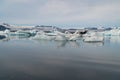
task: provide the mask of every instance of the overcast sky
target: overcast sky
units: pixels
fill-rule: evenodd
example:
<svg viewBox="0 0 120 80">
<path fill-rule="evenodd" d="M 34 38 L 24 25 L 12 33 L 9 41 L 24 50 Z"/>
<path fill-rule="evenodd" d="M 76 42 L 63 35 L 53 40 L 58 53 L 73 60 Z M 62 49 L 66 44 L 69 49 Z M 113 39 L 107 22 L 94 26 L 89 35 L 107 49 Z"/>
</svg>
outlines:
<svg viewBox="0 0 120 80">
<path fill-rule="evenodd" d="M 106 27 L 107 26 L 120 26 L 120 0 L 0 0 L 0 21 L 2 21 L 11 24 L 32 24 L 49 25 L 53 25 L 70 26 L 68 25 L 75 26 L 81 26 L 85 27 L 94 26 L 98 26 L 96 27 L 102 26 Z"/>
</svg>

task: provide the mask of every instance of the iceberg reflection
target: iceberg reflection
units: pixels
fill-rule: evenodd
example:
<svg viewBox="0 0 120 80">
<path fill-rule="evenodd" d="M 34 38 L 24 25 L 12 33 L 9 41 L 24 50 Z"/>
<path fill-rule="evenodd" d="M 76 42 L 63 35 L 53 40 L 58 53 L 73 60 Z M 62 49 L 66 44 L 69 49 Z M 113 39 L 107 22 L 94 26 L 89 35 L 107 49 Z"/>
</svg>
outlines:
<svg viewBox="0 0 120 80">
<path fill-rule="evenodd" d="M 120 36 L 113 36 L 109 37 L 110 42 L 116 43 L 120 43 Z"/>
<path fill-rule="evenodd" d="M 59 47 L 80 47 L 80 46 L 79 42 L 75 41 L 55 41 L 56 46 Z"/>
</svg>

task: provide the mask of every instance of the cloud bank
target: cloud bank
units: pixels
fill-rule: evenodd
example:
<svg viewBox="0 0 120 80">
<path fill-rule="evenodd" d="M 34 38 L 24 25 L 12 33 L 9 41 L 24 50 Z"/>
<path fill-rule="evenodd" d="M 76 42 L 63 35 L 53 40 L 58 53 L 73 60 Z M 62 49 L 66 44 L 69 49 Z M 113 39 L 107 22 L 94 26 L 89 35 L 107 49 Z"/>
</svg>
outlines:
<svg viewBox="0 0 120 80">
<path fill-rule="evenodd" d="M 9 23 L 20 24 L 51 24 L 66 25 L 64 24 L 70 25 L 74 24 L 83 25 L 87 25 L 94 26 L 98 25 L 107 26 L 114 26 L 112 25 L 118 26 L 120 25 L 119 21 L 120 21 L 120 1 L 118 0 L 98 0 L 100 1 L 94 0 L 1 0 L 0 3 L 0 14 L 1 18 L 0 19 Z"/>
</svg>

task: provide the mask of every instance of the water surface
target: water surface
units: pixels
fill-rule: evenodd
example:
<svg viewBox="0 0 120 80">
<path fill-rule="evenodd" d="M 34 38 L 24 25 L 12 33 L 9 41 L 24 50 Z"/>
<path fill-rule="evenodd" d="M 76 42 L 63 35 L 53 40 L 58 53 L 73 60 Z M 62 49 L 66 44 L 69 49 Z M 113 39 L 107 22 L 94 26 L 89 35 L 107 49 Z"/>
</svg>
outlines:
<svg viewBox="0 0 120 80">
<path fill-rule="evenodd" d="M 86 43 L 81 40 L 76 41 L 56 41 L 38 40 L 22 39 L 12 39 L 4 41 L 0 40 L 0 80 L 120 80 L 120 37 L 106 37 L 104 43 L 98 42 L 100 43 Z"/>
</svg>

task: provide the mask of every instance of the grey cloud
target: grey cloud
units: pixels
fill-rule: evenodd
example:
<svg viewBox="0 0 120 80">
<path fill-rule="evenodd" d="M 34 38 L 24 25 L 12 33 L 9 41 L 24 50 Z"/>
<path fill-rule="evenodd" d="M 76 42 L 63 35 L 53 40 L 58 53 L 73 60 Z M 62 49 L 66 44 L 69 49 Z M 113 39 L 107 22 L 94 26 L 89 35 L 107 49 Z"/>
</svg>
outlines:
<svg viewBox="0 0 120 80">
<path fill-rule="evenodd" d="M 65 23 L 67 24 L 79 22 L 87 23 L 91 24 L 100 23 L 107 24 L 112 22 L 112 23 L 116 22 L 120 20 L 120 16 L 119 15 L 120 11 L 119 6 L 120 8 L 120 1 L 118 0 L 9 0 L 5 0 L 1 2 L 3 3 L 0 9 L 1 9 L 0 13 L 2 13 L 3 18 L 3 20 L 6 15 L 8 18 L 7 20 L 12 23 L 25 24 L 34 24 L 43 23 L 50 24 L 48 23 L 55 24 L 53 23 L 60 24 Z"/>
</svg>

